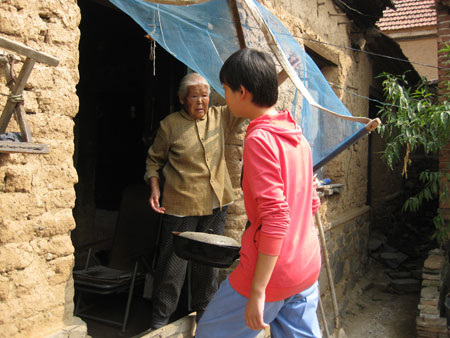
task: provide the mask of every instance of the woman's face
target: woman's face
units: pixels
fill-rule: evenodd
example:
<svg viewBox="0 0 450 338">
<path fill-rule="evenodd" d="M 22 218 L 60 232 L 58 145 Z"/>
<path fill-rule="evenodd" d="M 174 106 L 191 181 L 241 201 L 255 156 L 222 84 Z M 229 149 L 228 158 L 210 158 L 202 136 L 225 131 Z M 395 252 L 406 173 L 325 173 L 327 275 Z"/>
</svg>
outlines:
<svg viewBox="0 0 450 338">
<path fill-rule="evenodd" d="M 184 105 L 186 111 L 192 118 L 196 119 L 200 119 L 204 117 L 208 111 L 209 104 L 209 100 L 208 85 L 196 85 L 188 87 L 188 92 L 185 98 L 180 98 L 181 103 Z"/>
</svg>

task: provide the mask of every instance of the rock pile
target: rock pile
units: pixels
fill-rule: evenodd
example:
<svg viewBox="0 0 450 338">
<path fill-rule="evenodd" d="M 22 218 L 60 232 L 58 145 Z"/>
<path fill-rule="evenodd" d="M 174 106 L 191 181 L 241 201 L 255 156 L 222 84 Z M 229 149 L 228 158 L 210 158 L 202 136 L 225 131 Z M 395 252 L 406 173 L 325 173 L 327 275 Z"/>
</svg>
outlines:
<svg viewBox="0 0 450 338">
<path fill-rule="evenodd" d="M 441 311 L 444 287 L 444 280 L 446 276 L 447 265 L 443 250 L 435 249 L 430 251 L 427 259 L 425 260 L 422 275 L 422 285 L 420 297 L 420 301 L 418 306 L 419 314 L 416 321 L 417 338 L 449 338 L 446 317 L 441 317 Z"/>
</svg>

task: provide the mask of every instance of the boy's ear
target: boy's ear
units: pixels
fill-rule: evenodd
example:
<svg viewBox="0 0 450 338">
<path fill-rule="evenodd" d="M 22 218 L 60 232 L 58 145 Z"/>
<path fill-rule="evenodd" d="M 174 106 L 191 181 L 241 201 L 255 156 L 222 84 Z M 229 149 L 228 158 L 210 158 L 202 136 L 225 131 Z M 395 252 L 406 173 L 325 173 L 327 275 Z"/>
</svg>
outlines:
<svg viewBox="0 0 450 338">
<path fill-rule="evenodd" d="M 251 102 L 252 98 L 252 93 L 242 85 L 240 87 L 240 96 L 241 100 L 246 101 L 244 100 L 250 99 Z"/>
</svg>

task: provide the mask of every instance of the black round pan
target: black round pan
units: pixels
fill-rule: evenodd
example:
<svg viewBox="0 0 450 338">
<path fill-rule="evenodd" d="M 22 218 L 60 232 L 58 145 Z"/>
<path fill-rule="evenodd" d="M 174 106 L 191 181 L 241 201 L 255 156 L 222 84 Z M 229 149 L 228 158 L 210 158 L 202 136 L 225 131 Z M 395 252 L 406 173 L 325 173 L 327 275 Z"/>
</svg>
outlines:
<svg viewBox="0 0 450 338">
<path fill-rule="evenodd" d="M 173 238 L 174 250 L 177 256 L 181 258 L 212 267 L 223 268 L 229 268 L 239 256 L 240 246 L 231 246 L 219 244 L 213 244 L 198 240 L 181 236 L 180 237 L 180 232 L 172 232 Z"/>
</svg>

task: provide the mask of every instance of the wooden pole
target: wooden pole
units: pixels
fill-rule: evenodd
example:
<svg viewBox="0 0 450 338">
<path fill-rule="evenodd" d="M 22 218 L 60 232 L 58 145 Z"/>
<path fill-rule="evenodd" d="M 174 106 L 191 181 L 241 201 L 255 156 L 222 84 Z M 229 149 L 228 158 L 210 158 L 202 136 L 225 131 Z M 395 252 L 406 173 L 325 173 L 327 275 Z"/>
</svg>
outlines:
<svg viewBox="0 0 450 338">
<path fill-rule="evenodd" d="M 52 66 L 56 66 L 59 64 L 59 60 L 54 57 L 42 52 L 40 52 L 29 47 L 21 44 L 17 42 L 10 40 L 0 36 L 0 47 L 13 51 L 39 62 L 48 64 Z"/>
<path fill-rule="evenodd" d="M 10 95 L 17 96 L 22 95 L 23 90 L 30 75 L 33 67 L 35 63 L 34 59 L 28 57 L 25 61 L 23 65 L 17 80 L 12 90 Z M 6 133 L 5 132 L 8 124 L 13 113 L 16 108 L 17 102 L 13 100 L 9 99 L 8 100 L 0 117 L 0 134 Z"/>
<path fill-rule="evenodd" d="M 228 1 L 233 20 L 238 40 L 239 41 L 240 49 L 242 49 L 246 48 L 246 44 L 244 35 L 237 6 L 236 0 L 230 0 Z"/>
<path fill-rule="evenodd" d="M 325 313 L 323 307 L 322 300 L 320 296 L 320 289 L 319 292 L 319 311 L 322 319 L 322 323 L 324 328 L 325 336 L 326 338 L 330 338 L 330 334 L 328 328 Z"/>
<path fill-rule="evenodd" d="M 311 106 L 318 108 L 332 115 L 343 119 L 366 124 L 371 123 L 371 118 L 351 116 L 339 114 L 320 105 L 313 97 L 304 85 L 300 79 L 281 48 L 277 42 L 273 34 L 253 1 L 254 0 L 243 0 L 252 15 L 263 33 L 268 44 L 268 45 L 279 62 L 288 75 L 291 80 L 297 88 L 302 94 Z"/>
<path fill-rule="evenodd" d="M 319 231 L 319 235 L 323 252 L 323 255 L 330 288 L 332 299 L 334 314 L 335 325 L 336 329 L 339 329 L 339 313 L 334 283 L 331 271 L 328 255 L 328 251 L 327 247 L 324 233 L 322 225 L 320 218 L 319 211 L 315 215 L 316 224 Z"/>
</svg>

